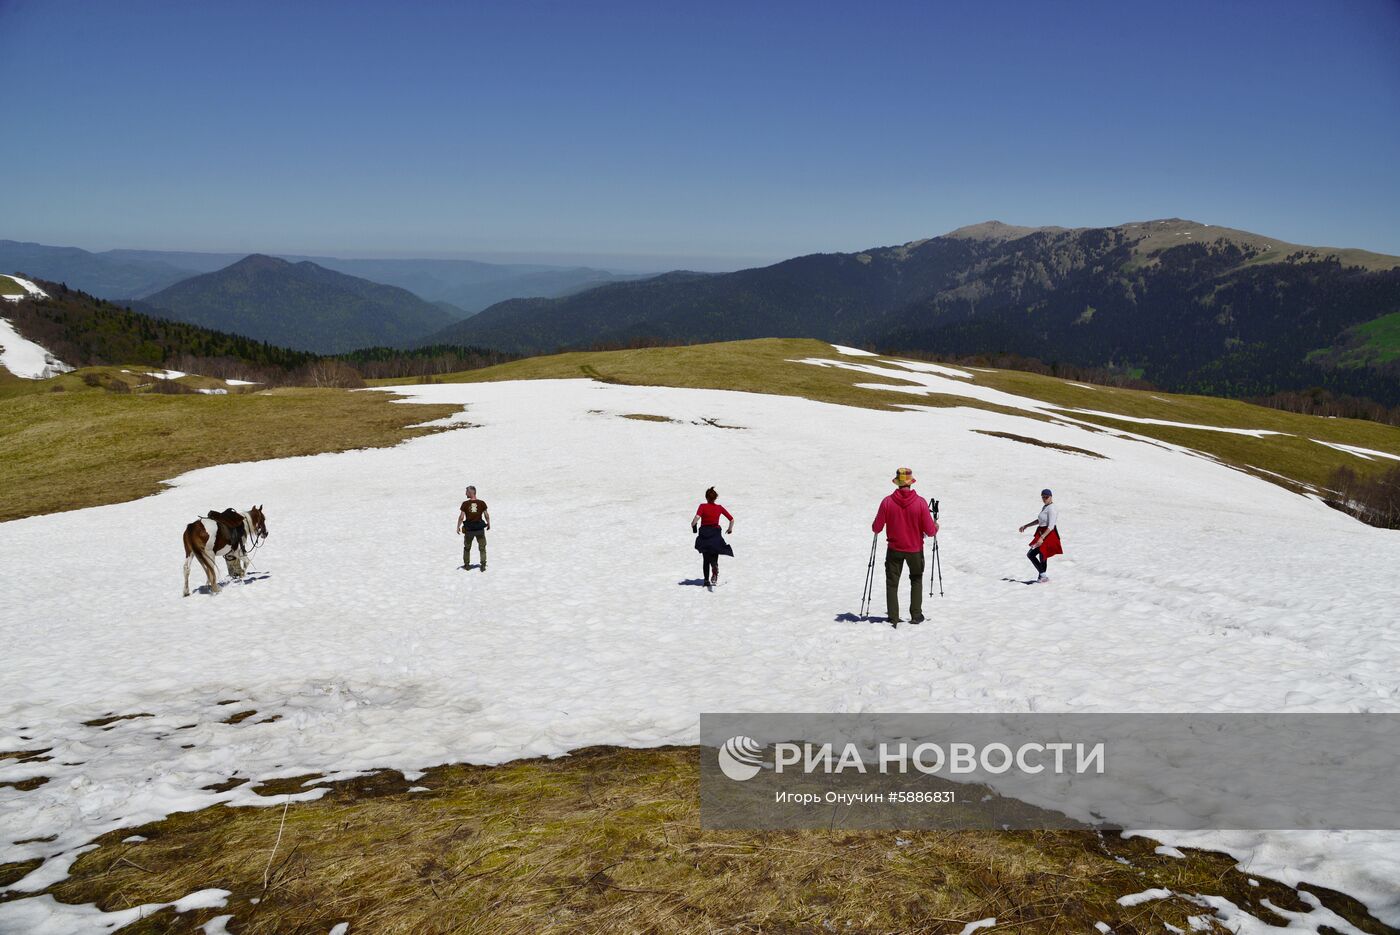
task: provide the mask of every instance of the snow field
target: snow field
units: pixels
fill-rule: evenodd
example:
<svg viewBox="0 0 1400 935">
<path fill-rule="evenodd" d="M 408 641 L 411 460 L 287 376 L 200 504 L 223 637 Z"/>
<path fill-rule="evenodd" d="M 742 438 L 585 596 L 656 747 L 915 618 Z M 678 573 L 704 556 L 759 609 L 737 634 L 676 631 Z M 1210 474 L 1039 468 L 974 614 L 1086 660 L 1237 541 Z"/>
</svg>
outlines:
<svg viewBox="0 0 1400 935">
<path fill-rule="evenodd" d="M 969 408 L 879 412 L 755 394 L 540 381 L 399 387 L 416 401 L 465 403 L 471 427 L 383 449 L 214 467 L 178 477 L 172 490 L 135 502 L 0 524 L 6 599 L 0 607 L 0 750 L 50 749 L 48 762 L 0 761 L 0 782 L 45 775 L 51 781 L 29 792 L 0 788 L 0 861 L 54 857 L 17 889 L 40 890 L 97 834 L 217 802 L 280 804 L 240 788 L 217 794 L 200 788 L 235 775 L 261 778 L 391 767 L 409 771 L 448 761 L 493 763 L 598 744 L 694 743 L 699 711 L 1393 711 L 1400 708 L 1393 579 L 1400 539 L 1255 478 L 1165 446 Z M 856 612 L 870 547 L 869 523 L 899 464 L 914 467 L 922 495 L 939 497 L 945 598 L 925 597 L 926 625 L 899 628 L 840 619 Z M 1230 849 L 1261 875 L 1302 878 L 1356 895 L 1393 923 L 1400 921 L 1400 833 L 1174 834 L 1170 843 Z M 181 599 L 181 528 L 207 509 L 265 504 L 272 538 L 254 558 L 255 581 Z M 700 576 L 688 523 L 708 484 L 738 519 L 717 592 L 679 583 Z M 1036 516 L 1042 486 L 1055 488 L 1067 555 L 1051 561 L 1052 584 L 1032 588 L 1021 525 Z M 490 572 L 462 571 L 455 512 L 469 482 L 491 506 Z M 1000 430 L 1097 451 L 1104 462 L 973 433 Z M 0 905 L 0 929 L 34 906 L 22 900 Z M 977 388 L 934 371 L 921 374 L 967 395 Z M 618 418 L 633 412 L 668 415 L 676 424 Z M 152 715 L 90 727 L 83 721 L 131 713 Z M 708 417 L 742 431 L 695 424 Z"/>
</svg>

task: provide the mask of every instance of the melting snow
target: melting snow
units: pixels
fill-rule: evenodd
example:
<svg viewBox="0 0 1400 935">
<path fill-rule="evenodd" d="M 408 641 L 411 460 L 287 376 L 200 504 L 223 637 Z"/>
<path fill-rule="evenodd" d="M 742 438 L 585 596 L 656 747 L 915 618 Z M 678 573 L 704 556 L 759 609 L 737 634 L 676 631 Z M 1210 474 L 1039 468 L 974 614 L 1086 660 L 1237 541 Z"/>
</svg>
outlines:
<svg viewBox="0 0 1400 935">
<path fill-rule="evenodd" d="M 46 299 L 47 293 L 35 283 L 17 276 L 6 274 L 5 278 L 11 279 L 25 290 L 25 295 L 16 294 L 0 296 L 4 300 L 16 303 L 30 296 L 35 296 Z"/>
<path fill-rule="evenodd" d="M 1400 461 L 1400 455 L 1355 446 L 1312 439 L 1315 443 L 1340 451 L 1352 454 L 1366 460 L 1371 460 L 1375 458 L 1380 458 Z"/>
<path fill-rule="evenodd" d="M 604 743 L 639 746 L 696 741 L 698 712 L 735 707 L 779 711 L 1277 711 L 1292 703 L 1327 711 L 1400 711 L 1393 579 L 1400 539 L 1251 476 L 1164 446 L 969 407 L 883 412 L 754 394 L 612 385 L 577 380 L 398 387 L 415 401 L 468 404 L 474 428 L 419 438 L 392 448 L 218 466 L 176 477 L 171 489 L 140 501 L 0 523 L 6 597 L 0 608 L 6 690 L 0 691 L 0 750 L 53 748 L 46 763 L 0 762 L 0 782 L 42 773 L 52 781 L 26 792 L 0 786 L 0 862 L 50 858 L 12 890 L 33 892 L 59 877 L 94 836 L 214 803 L 281 805 L 250 790 L 264 778 L 464 762 L 495 763 Z M 944 600 L 932 599 L 930 624 L 906 630 L 837 619 L 856 610 L 869 547 L 869 522 L 897 464 L 913 466 L 923 495 L 942 499 Z M 1152 836 L 1235 853 L 1257 875 L 1330 886 L 1362 899 L 1393 924 L 1400 921 L 1400 832 L 1209 832 Z M 253 560 L 254 580 L 214 596 L 180 597 L 181 528 L 207 509 L 265 503 L 273 536 Z M 714 593 L 680 585 L 699 569 L 687 523 L 708 484 L 738 519 L 724 587 Z M 1066 546 L 1051 588 L 1010 587 L 1003 579 L 1029 573 L 1020 525 L 1034 518 L 1042 485 L 1056 489 Z M 465 484 L 476 483 L 492 509 L 491 572 L 463 572 L 452 522 Z M 115 918 L 39 897 L 0 902 L 0 930 L 29 931 L 57 916 L 89 931 Z M 1003 443 L 972 430 L 1000 430 L 1098 450 L 1110 460 L 1081 459 L 1029 445 L 1009 458 Z M 1045 405 L 937 374 L 849 364 L 1006 401 L 1033 412 Z M 1278 557 L 1279 529 L 1307 537 L 1309 573 Z M 120 554 L 93 562 L 90 541 L 122 542 Z M 255 781 L 221 793 L 201 788 L 237 773 Z M 657 412 L 678 421 L 661 425 L 617 417 L 626 412 Z M 89 728 L 92 717 L 140 712 L 152 715 Z M 227 698 L 259 714 L 228 725 Z M 703 417 L 746 430 L 717 431 Z"/>
<path fill-rule="evenodd" d="M 1152 888 L 1141 892 L 1124 896 L 1117 899 L 1117 903 L 1128 908 L 1148 902 L 1167 898 L 1172 895 L 1170 890 L 1162 888 Z"/>
<path fill-rule="evenodd" d="M 20 336 L 9 320 L 0 317 L 0 365 L 17 376 L 32 379 L 44 379 L 73 369 L 41 346 Z"/>
</svg>

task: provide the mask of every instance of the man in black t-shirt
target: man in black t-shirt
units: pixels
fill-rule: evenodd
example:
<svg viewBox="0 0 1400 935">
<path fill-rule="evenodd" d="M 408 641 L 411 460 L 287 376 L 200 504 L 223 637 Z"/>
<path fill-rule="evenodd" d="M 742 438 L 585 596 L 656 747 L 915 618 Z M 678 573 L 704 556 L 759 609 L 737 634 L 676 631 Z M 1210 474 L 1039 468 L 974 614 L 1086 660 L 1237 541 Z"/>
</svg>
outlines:
<svg viewBox="0 0 1400 935">
<path fill-rule="evenodd" d="M 476 488 L 472 485 L 465 488 L 466 500 L 462 501 L 457 522 L 457 533 L 464 535 L 463 568 L 470 569 L 470 556 L 472 541 L 476 541 L 479 547 L 480 561 L 480 571 L 486 571 L 486 542 L 485 531 L 490 529 L 490 518 L 486 503 L 477 498 Z"/>
</svg>

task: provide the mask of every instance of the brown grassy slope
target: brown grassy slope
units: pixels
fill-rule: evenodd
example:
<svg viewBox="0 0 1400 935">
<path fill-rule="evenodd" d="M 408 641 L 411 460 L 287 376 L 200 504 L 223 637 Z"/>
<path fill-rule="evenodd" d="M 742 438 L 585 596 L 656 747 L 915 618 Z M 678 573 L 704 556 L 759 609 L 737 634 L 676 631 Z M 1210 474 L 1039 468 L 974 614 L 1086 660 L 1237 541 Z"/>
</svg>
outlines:
<svg viewBox="0 0 1400 935">
<path fill-rule="evenodd" d="M 1210 913 L 1179 895 L 1124 908 L 1116 899 L 1151 888 L 1224 896 L 1264 919 L 1283 924 L 1262 902 L 1307 912 L 1296 891 L 1265 879 L 1253 887 L 1227 856 L 1196 851 L 1181 859 L 1154 854 L 1155 841 L 1082 832 L 714 832 L 699 829 L 697 747 L 628 750 L 601 746 L 565 758 L 524 760 L 493 767 L 437 767 L 412 784 L 429 790 L 409 793 L 410 784 L 392 772 L 336 784 L 323 799 L 282 808 L 216 807 L 105 835 L 49 893 L 62 902 L 93 903 L 106 910 L 173 900 L 208 886 L 232 891 L 227 907 L 175 915 L 168 909 L 124 932 L 193 932 L 213 915 L 230 914 L 239 935 L 326 931 L 339 922 L 379 935 L 482 933 L 896 932 L 957 933 L 968 922 L 995 916 L 1000 931 L 1084 933 L 1102 920 L 1119 933 L 1161 933 L 1167 923 L 1192 931 L 1188 918 Z M 1385 931 L 1351 900 L 1323 892 L 1325 902 L 1370 933 Z M 268 794 L 303 790 L 300 781 L 287 780 L 257 791 Z M 147 841 L 121 843 L 134 833 Z"/>
</svg>

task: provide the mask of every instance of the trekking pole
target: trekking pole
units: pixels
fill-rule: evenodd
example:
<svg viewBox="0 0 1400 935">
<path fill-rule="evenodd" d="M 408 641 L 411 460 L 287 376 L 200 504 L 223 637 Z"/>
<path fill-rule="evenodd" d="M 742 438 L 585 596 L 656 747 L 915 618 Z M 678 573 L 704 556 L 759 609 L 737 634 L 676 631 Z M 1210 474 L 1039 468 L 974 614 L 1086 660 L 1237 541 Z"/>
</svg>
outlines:
<svg viewBox="0 0 1400 935">
<path fill-rule="evenodd" d="M 936 532 L 932 537 L 932 546 L 931 563 L 936 567 L 939 584 L 939 596 L 944 597 L 941 569 L 941 562 Z M 939 514 L 939 500 L 930 497 L 929 503 L 931 514 L 936 524 Z M 929 595 L 931 598 L 933 591 L 933 576 L 929 575 L 930 584 Z"/>
<path fill-rule="evenodd" d="M 868 611 L 872 600 L 873 586 L 873 575 L 878 537 L 878 532 L 872 538 L 872 544 L 866 578 L 862 595 L 860 614 L 862 618 L 868 617 Z"/>
<path fill-rule="evenodd" d="M 933 536 L 933 562 L 937 571 L 939 586 L 939 596 L 944 597 L 943 582 L 941 571 L 941 557 L 938 545 L 937 535 Z M 932 576 L 930 576 L 930 598 L 932 595 Z"/>
</svg>

